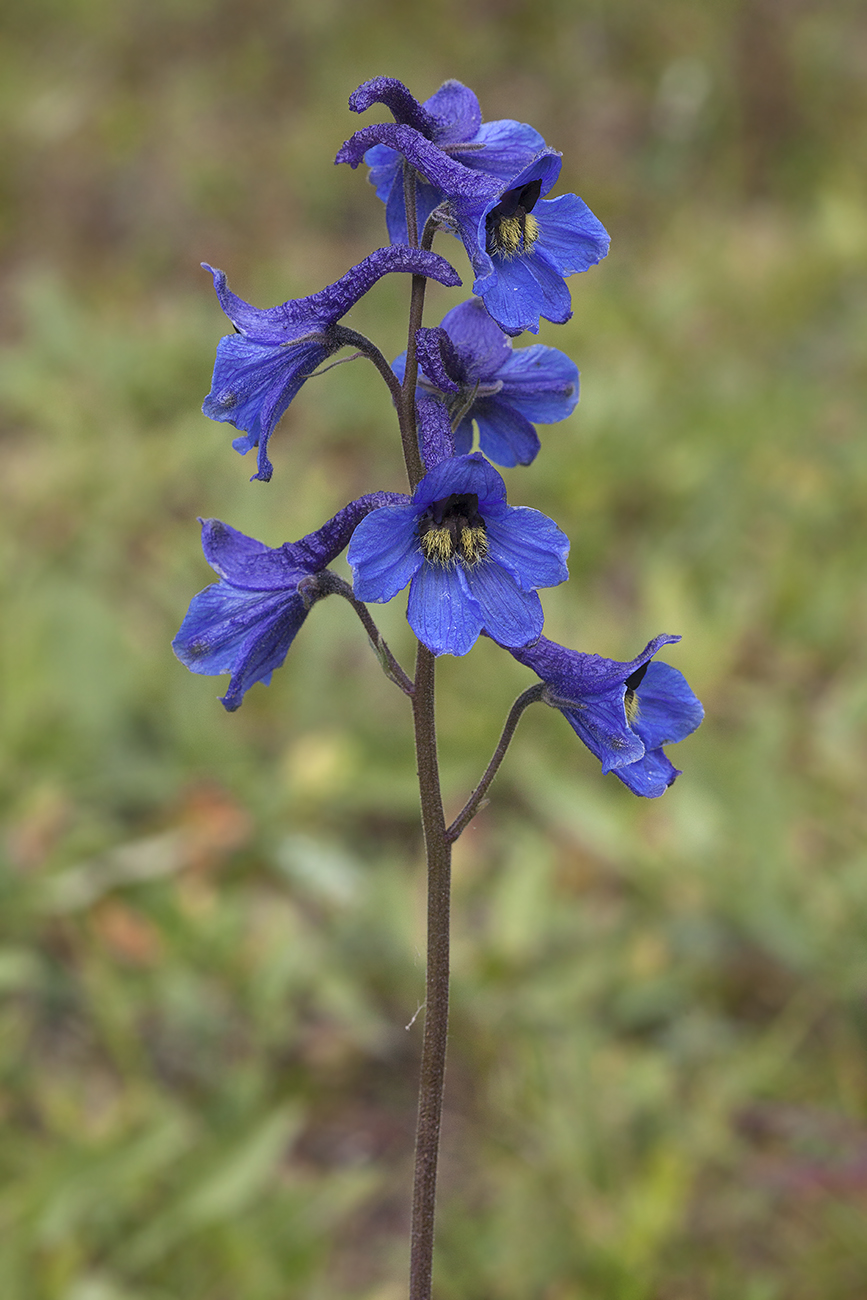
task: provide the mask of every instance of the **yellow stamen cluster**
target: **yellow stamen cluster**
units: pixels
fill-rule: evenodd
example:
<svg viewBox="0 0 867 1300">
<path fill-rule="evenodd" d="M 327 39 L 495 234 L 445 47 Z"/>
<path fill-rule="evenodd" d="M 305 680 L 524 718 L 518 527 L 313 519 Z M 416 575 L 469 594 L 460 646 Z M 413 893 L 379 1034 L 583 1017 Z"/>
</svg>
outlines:
<svg viewBox="0 0 867 1300">
<path fill-rule="evenodd" d="M 420 537 L 420 543 L 422 551 L 426 559 L 435 564 L 448 565 L 459 559 L 466 564 L 473 565 L 480 563 L 487 555 L 488 545 L 485 529 L 481 526 L 472 526 L 467 524 L 462 527 L 457 538 L 448 526 L 432 527 Z"/>
<path fill-rule="evenodd" d="M 531 251 L 538 236 L 539 228 L 536 218 L 520 210 L 512 216 L 501 218 L 495 229 L 491 233 L 491 241 L 494 251 L 507 258 Z"/>
<path fill-rule="evenodd" d="M 627 722 L 631 724 L 636 720 L 639 714 L 640 710 L 639 700 L 635 691 L 627 689 L 624 700 L 624 704 Z"/>
</svg>

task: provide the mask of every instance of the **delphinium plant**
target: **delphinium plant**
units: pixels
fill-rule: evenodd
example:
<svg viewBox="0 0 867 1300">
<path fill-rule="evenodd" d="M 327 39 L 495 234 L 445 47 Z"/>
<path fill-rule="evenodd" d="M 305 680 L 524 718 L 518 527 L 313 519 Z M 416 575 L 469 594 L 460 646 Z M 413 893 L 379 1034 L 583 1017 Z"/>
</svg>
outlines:
<svg viewBox="0 0 867 1300">
<path fill-rule="evenodd" d="M 438 1147 L 445 1071 L 449 988 L 450 848 L 481 807 L 525 709 L 538 701 L 559 710 L 585 745 L 636 795 L 659 797 L 679 774 L 663 750 L 698 727 L 703 710 L 681 673 L 654 657 L 677 636 L 657 635 L 634 657 L 619 662 L 545 639 L 539 590 L 565 581 L 569 540 L 556 524 L 537 510 L 508 504 L 505 481 L 497 469 L 529 464 L 541 449 L 535 426 L 564 420 L 578 402 L 578 370 L 566 354 L 550 346 L 513 347 L 512 337 L 572 315 L 567 277 L 595 266 L 608 253 L 609 235 L 585 203 L 573 193 L 547 197 L 557 184 L 562 158 L 532 127 L 509 119 L 483 123 L 476 95 L 450 80 L 422 105 L 396 78 L 376 77 L 357 88 L 348 104 L 355 113 L 383 104 L 395 120 L 365 126 L 344 143 L 335 160 L 355 168 L 364 161 L 385 211 L 389 242 L 321 291 L 266 309 L 252 307 L 229 290 L 224 273 L 209 267 L 220 303 L 235 332 L 220 340 L 205 415 L 236 427 L 235 449 L 257 452 L 256 480 L 270 481 L 269 441 L 281 416 L 306 379 L 344 347 L 375 364 L 395 406 L 409 493 L 373 491 L 348 504 L 313 533 L 273 549 L 217 520 L 203 520 L 203 553 L 220 580 L 195 596 L 173 645 L 178 658 L 195 673 L 231 675 L 221 703 L 234 711 L 255 683 L 269 683 L 317 600 L 336 593 L 352 604 L 388 677 L 411 701 L 428 876 L 428 947 L 411 1233 L 410 1300 L 430 1298 Z M 440 792 L 434 702 L 436 657 L 469 653 L 481 634 L 492 639 L 539 678 L 512 705 L 491 761 L 456 818 L 447 823 Z M 340 322 L 381 276 L 398 272 L 412 276 L 406 351 L 390 365 L 375 343 Z M 474 272 L 473 296 L 453 307 L 435 328 L 422 325 L 427 279 L 457 288 L 460 276 L 431 246 L 440 230 L 461 239 Z M 418 641 L 414 672 L 405 671 L 384 641 L 367 606 L 387 602 L 408 586 L 407 620 Z M 352 585 L 327 567 L 347 546 Z"/>
</svg>

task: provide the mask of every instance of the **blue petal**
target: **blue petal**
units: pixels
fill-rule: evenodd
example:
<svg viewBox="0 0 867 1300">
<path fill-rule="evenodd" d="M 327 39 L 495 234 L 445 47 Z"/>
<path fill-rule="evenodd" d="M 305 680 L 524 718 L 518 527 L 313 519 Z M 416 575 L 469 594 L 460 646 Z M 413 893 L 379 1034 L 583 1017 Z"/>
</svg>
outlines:
<svg viewBox="0 0 867 1300">
<path fill-rule="evenodd" d="M 424 108 L 437 121 L 432 137 L 438 144 L 470 142 L 475 139 L 481 123 L 481 111 L 478 99 L 472 90 L 455 80 L 448 80 L 424 103 Z"/>
<path fill-rule="evenodd" d="M 192 672 L 210 675 L 232 672 L 232 678 L 223 702 L 227 709 L 234 710 L 241 702 L 245 691 L 256 682 L 270 677 L 271 672 L 284 662 L 288 649 L 306 617 L 307 607 L 298 592 L 266 593 L 239 591 L 223 581 L 206 589 L 195 597 L 172 646 L 177 656 Z"/>
<path fill-rule="evenodd" d="M 456 455 L 465 455 L 471 452 L 473 444 L 473 425 L 472 418 L 468 417 L 464 417 L 460 422 L 454 432 L 454 437 L 455 451 Z"/>
<path fill-rule="evenodd" d="M 471 649 L 480 634 L 484 622 L 480 608 L 467 589 L 464 572 L 460 564 L 446 566 L 424 563 L 413 579 L 410 589 L 407 613 L 408 621 L 417 638 L 435 654 L 464 655 Z"/>
<path fill-rule="evenodd" d="M 458 350 L 465 364 L 467 381 L 471 383 L 493 379 L 507 362 L 511 354 L 511 342 L 492 318 L 479 298 L 475 297 L 459 305 L 448 312 L 441 323 Z"/>
<path fill-rule="evenodd" d="M 523 590 L 507 570 L 490 560 L 464 570 L 464 576 L 469 589 L 482 611 L 485 630 L 499 643 L 507 647 L 523 646 L 535 641 L 541 635 L 544 619 L 540 601 L 535 591 Z"/>
<path fill-rule="evenodd" d="M 603 225 L 580 198 L 572 193 L 539 204 L 534 213 L 539 223 L 539 232 L 535 247 L 546 255 L 562 276 L 587 270 L 607 255 L 610 238 Z"/>
<path fill-rule="evenodd" d="M 568 577 L 566 562 L 570 544 L 568 538 L 553 521 L 537 510 L 526 507 L 507 507 L 485 513 L 489 558 L 506 568 L 525 591 L 557 585 Z"/>
<path fill-rule="evenodd" d="M 376 145 L 364 154 L 364 161 L 370 169 L 368 180 L 375 188 L 377 196 L 383 203 L 387 202 L 396 178 L 400 174 L 401 155 L 394 150 L 384 145 Z"/>
<path fill-rule="evenodd" d="M 545 142 L 540 133 L 530 126 L 511 119 L 502 119 L 482 124 L 473 142 L 486 145 L 483 150 L 454 155 L 466 165 L 499 177 L 507 183 L 526 166 L 533 157 L 545 149 Z"/>
<path fill-rule="evenodd" d="M 412 499 L 413 503 L 424 508 L 453 494 L 474 493 L 478 496 L 480 510 L 487 523 L 486 508 L 505 503 L 506 491 L 503 479 L 478 452 L 467 456 L 458 456 L 443 462 L 425 475 L 419 484 Z"/>
<path fill-rule="evenodd" d="M 643 743 L 628 726 L 623 706 L 623 688 L 599 696 L 587 697 L 573 707 L 565 708 L 561 710 L 581 740 L 601 762 L 603 773 L 634 763 L 644 756 L 645 749 Z"/>
<path fill-rule="evenodd" d="M 561 273 L 538 252 L 540 240 L 531 252 L 508 259 L 498 255 L 493 258 L 494 275 L 475 282 L 474 291 L 482 296 L 487 310 L 506 333 L 516 335 L 525 330 L 538 333 L 540 315 L 555 323 L 564 323 L 571 315 L 571 297 Z"/>
<path fill-rule="evenodd" d="M 416 184 L 416 212 L 418 236 L 421 239 L 425 224 L 431 214 L 443 201 L 443 193 L 434 186 L 418 178 Z"/>
<path fill-rule="evenodd" d="M 683 674 L 665 663 L 655 662 L 649 664 L 647 671 L 636 692 L 639 712 L 631 724 L 649 750 L 655 750 L 666 744 L 678 741 L 690 734 L 698 727 L 704 716 L 703 707 L 689 686 Z"/>
<path fill-rule="evenodd" d="M 405 196 L 402 171 L 402 167 L 398 166 L 395 170 L 391 186 L 386 199 L 386 224 L 391 245 L 409 245 L 409 240 L 406 219 Z"/>
<path fill-rule="evenodd" d="M 573 361 L 558 349 L 537 344 L 529 347 L 512 350 L 498 371 L 497 378 L 503 383 L 499 397 L 531 421 L 539 423 L 553 423 L 568 418 L 579 399 L 579 372 Z"/>
<path fill-rule="evenodd" d="M 201 409 L 211 419 L 230 423 L 249 434 L 247 438 L 235 440 L 234 446 L 243 453 L 260 444 L 258 477 L 266 480 L 271 477 L 271 466 L 267 456 L 267 443 L 278 421 L 307 378 L 330 353 L 330 349 L 319 342 L 285 345 L 258 344 L 240 334 L 223 337 L 218 344 L 211 390 Z"/>
<path fill-rule="evenodd" d="M 614 769 L 615 774 L 634 794 L 648 798 L 660 797 L 681 773 L 671 763 L 660 748 L 647 752 L 643 758 L 632 764 Z"/>
<path fill-rule="evenodd" d="M 481 451 L 497 464 L 506 467 L 530 464 L 540 449 L 539 439 L 533 426 L 523 415 L 512 406 L 496 397 L 477 400 L 471 407 L 470 414 L 478 423 Z"/>
<path fill-rule="evenodd" d="M 347 554 L 348 561 L 353 571 L 355 596 L 360 600 L 381 603 L 386 602 L 403 589 L 424 562 L 418 541 L 417 530 L 419 511 L 409 506 L 387 506 L 373 511 L 364 518 L 353 533 Z"/>
</svg>

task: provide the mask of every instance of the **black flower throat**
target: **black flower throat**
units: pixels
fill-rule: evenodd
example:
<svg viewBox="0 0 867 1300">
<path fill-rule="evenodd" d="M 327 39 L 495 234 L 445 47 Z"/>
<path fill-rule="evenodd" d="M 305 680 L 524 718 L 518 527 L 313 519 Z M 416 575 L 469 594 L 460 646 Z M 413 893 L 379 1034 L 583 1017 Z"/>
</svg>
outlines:
<svg viewBox="0 0 867 1300">
<path fill-rule="evenodd" d="M 478 509 L 478 495 L 473 493 L 451 495 L 432 503 L 418 521 L 418 534 L 421 548 L 426 560 L 439 565 L 449 565 L 458 559 L 467 565 L 476 565 L 486 558 L 488 547 L 485 523 Z"/>
</svg>

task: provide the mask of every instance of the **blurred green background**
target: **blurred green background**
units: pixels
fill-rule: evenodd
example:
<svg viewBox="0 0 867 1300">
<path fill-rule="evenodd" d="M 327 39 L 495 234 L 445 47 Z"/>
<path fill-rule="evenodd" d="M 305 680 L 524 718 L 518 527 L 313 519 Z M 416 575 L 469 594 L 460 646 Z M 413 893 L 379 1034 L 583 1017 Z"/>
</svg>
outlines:
<svg viewBox="0 0 867 1300">
<path fill-rule="evenodd" d="M 456 848 L 454 990 L 436 1277 L 439 1300 L 843 1300 L 867 1295 L 867 952 L 865 584 L 867 273 L 867 14 L 857 1 L 442 0 L 431 7 L 389 1 L 7 0 L 2 18 L 0 216 L 3 833 L 0 969 L 0 1294 L 4 1300 L 395 1300 L 405 1294 L 407 1208 L 423 972 L 423 886 L 408 712 L 342 601 L 317 606 L 282 672 L 229 717 L 215 699 L 225 681 L 191 676 L 168 649 L 192 595 L 209 581 L 194 517 L 215 515 L 273 545 L 300 536 L 361 491 L 402 486 L 390 401 L 371 366 L 344 365 L 302 390 L 272 441 L 273 483 L 247 483 L 255 465 L 231 451 L 231 430 L 199 415 L 224 320 L 200 260 L 224 267 L 235 291 L 261 307 L 319 289 L 385 240 L 382 211 L 362 174 L 331 165 L 336 148 L 361 123 L 345 107 L 350 90 L 372 74 L 398 75 L 423 99 L 449 76 L 475 88 L 486 116 L 529 120 L 565 155 L 560 191 L 577 190 L 613 234 L 609 260 L 572 281 L 574 319 L 538 337 L 572 354 L 582 371 L 582 401 L 568 424 L 542 429 L 543 453 L 530 469 L 506 471 L 511 501 L 544 509 L 572 536 L 571 582 L 544 595 L 548 635 L 574 646 L 628 659 L 660 630 L 684 635 L 665 657 L 686 674 L 708 710 L 702 729 L 670 753 L 685 773 L 661 801 L 638 801 L 587 754 L 556 711 L 529 710 L 484 811 Z M 510 701 L 534 678 L 491 644 L 441 663 L 441 744 L 447 809 L 458 809 L 487 759 Z M 393 275 L 350 315 L 391 356 L 402 349 L 408 282 Z M 381 611 L 381 627 L 406 663 L 412 651 L 400 599 Z M 442 236 L 436 245 L 467 276 L 461 246 Z M 459 299 L 435 287 L 428 324 Z"/>
</svg>

